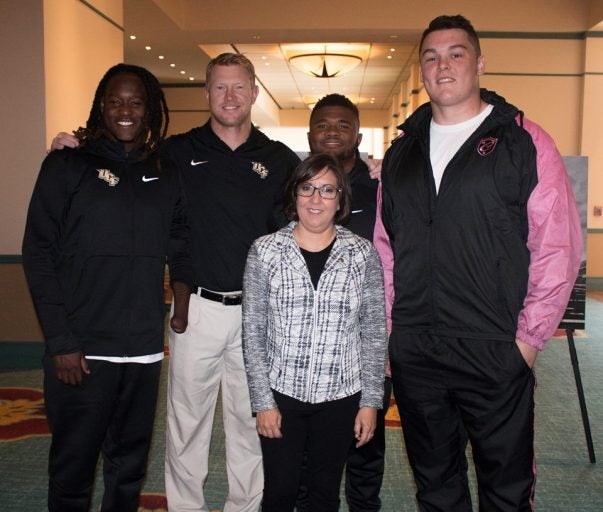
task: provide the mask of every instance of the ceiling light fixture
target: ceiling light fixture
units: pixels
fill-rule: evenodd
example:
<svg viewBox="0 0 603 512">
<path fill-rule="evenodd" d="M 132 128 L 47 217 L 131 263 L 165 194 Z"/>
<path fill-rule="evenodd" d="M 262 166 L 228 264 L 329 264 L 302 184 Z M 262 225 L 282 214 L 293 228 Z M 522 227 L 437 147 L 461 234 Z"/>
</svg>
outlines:
<svg viewBox="0 0 603 512">
<path fill-rule="evenodd" d="M 325 53 L 314 53 L 295 55 L 289 58 L 289 61 L 294 67 L 307 74 L 319 78 L 333 78 L 349 72 L 356 67 L 362 62 L 362 58 L 355 55 L 323 52 Z"/>
</svg>

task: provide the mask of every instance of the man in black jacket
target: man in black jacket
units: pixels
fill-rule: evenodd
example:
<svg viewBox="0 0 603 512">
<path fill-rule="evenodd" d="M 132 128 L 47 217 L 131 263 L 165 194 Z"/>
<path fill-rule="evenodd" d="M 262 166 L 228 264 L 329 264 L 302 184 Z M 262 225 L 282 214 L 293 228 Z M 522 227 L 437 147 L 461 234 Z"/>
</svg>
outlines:
<svg viewBox="0 0 603 512">
<path fill-rule="evenodd" d="M 52 512 L 88 512 L 99 452 L 103 453 L 104 490 L 102 512 L 136 512 L 151 440 L 164 345 L 164 325 L 163 278 L 167 254 L 173 283 L 178 317 L 172 319 L 182 331 L 186 325 L 186 308 L 190 295 L 188 283 L 192 282 L 188 230 L 178 173 L 158 162 L 157 149 L 167 130 L 167 108 L 158 80 L 145 69 L 121 63 L 111 68 L 99 83 L 87 125 L 77 131 L 81 147 L 50 153 L 44 161 L 30 203 L 23 245 L 23 265 L 45 338 L 44 373 L 45 406 L 52 437 L 49 459 L 48 509 Z"/>
<path fill-rule="evenodd" d="M 389 353 L 394 391 L 401 417 L 409 460 L 414 474 L 420 511 L 431 512 L 470 512 L 472 508 L 465 454 L 466 438 L 471 442 L 481 511 L 513 512 L 533 510 L 534 485 L 534 365 L 538 353 L 559 325 L 576 277 L 582 252 L 580 223 L 564 163 L 550 136 L 500 96 L 479 87 L 479 79 L 486 67 L 476 32 L 469 21 L 460 15 L 436 17 L 424 31 L 419 50 L 421 79 L 430 98 L 399 127 L 403 132 L 386 152 L 383 166 L 381 219 L 376 222 L 375 243 L 383 261 L 388 301 L 393 299 Z"/>
<path fill-rule="evenodd" d="M 286 219 L 282 211 L 284 187 L 289 175 L 299 162 L 299 158 L 283 144 L 269 139 L 251 124 L 251 109 L 258 93 L 253 64 L 241 54 L 225 53 L 213 59 L 206 69 L 206 95 L 212 115 L 207 123 L 184 134 L 168 138 L 161 149 L 162 158 L 176 165 L 184 184 L 191 235 L 194 279 L 187 331 L 180 335 L 170 331 L 170 364 L 168 385 L 166 457 L 166 493 L 170 510 L 209 510 L 202 489 L 207 476 L 210 439 L 218 391 L 221 390 L 226 441 L 226 464 L 229 486 L 224 512 L 255 512 L 259 510 L 263 491 L 263 472 L 260 444 L 251 408 L 241 346 L 241 293 L 243 273 L 248 251 L 253 240 L 285 225 Z M 76 144 L 71 137 L 61 134 L 53 143 L 54 150 Z"/>
</svg>

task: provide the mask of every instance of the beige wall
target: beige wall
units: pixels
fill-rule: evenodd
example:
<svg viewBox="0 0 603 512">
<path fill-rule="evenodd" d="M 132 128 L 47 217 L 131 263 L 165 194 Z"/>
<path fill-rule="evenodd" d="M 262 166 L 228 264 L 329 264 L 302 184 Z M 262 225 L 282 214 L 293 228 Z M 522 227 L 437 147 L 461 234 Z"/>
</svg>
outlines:
<svg viewBox="0 0 603 512">
<path fill-rule="evenodd" d="M 170 118 L 168 135 L 176 134 L 185 132 L 194 127 L 204 124 L 209 118 L 209 108 L 205 96 L 205 91 L 204 87 L 165 87 L 164 92 L 169 109 Z"/>
<path fill-rule="evenodd" d="M 43 337 L 28 290 L 22 266 L 21 264 L 0 264 L 0 282 L 3 286 L 0 290 L 0 295 L 2 306 L 0 310 L 0 341 L 41 341 Z"/>
<path fill-rule="evenodd" d="M 0 217 L 1 221 L 0 254 L 20 254 L 20 250 L 26 205 L 29 199 L 37 170 L 45 153 L 44 38 L 42 0 L 3 1 L 0 10 L 0 66 L 3 76 L 0 82 L 0 109 L 3 121 L 1 128 L 0 143 L 2 185 L 0 189 Z"/>
<path fill-rule="evenodd" d="M 594 230 L 588 235 L 587 255 L 587 275 L 603 279 L 603 216 L 594 216 L 595 207 L 603 207 L 603 137 L 601 133 L 601 123 L 603 119 L 603 37 L 588 37 L 586 41 L 585 54 L 585 70 L 583 99 L 581 153 L 589 156 L 588 211 L 588 223 L 589 229 Z M 603 14 L 603 2 L 599 2 L 599 14 Z M 603 30 L 603 25 L 599 28 Z"/>
<path fill-rule="evenodd" d="M 85 123 L 89 113 L 94 91 L 99 80 L 108 67 L 123 60 L 123 31 L 78 0 L 3 0 L 0 12 L 0 62 L 3 73 L 0 100 L 4 122 L 0 139 L 0 149 L 3 156 L 2 185 L 0 189 L 0 216 L 3 226 L 0 241 L 0 254 L 20 254 L 20 250 L 27 206 L 39 167 L 52 136 L 59 131 L 72 130 Z M 121 0 L 99 0 L 93 3 L 98 9 L 107 8 L 107 16 L 121 24 Z"/>
<path fill-rule="evenodd" d="M 496 91 L 524 111 L 525 115 L 545 128 L 556 141 L 561 153 L 565 155 L 580 155 L 580 134 L 584 62 L 584 40 L 548 39 L 482 39 L 482 51 L 486 59 L 486 74 L 481 81 L 482 86 Z"/>
<path fill-rule="evenodd" d="M 72 130 L 85 124 L 87 119 L 98 82 L 108 68 L 115 64 L 123 61 L 123 31 L 119 27 L 123 26 L 122 0 L 98 0 L 89 2 L 115 24 L 77 0 L 44 0 L 44 35 L 46 90 L 46 142 L 48 147 L 54 135 L 59 131 Z"/>
<path fill-rule="evenodd" d="M 603 233 L 592 233 L 588 235 L 587 248 L 587 276 L 591 277 L 595 277 L 599 279 L 603 279 Z"/>
<path fill-rule="evenodd" d="M 308 32 L 320 28 L 348 35 L 346 41 L 364 41 L 377 35 L 405 32 L 417 34 L 435 15 L 463 13 L 482 31 L 496 30 L 500 31 L 581 32 L 602 20 L 603 15 L 596 21 L 600 0 L 529 0 L 481 1 L 469 0 L 452 3 L 448 0 L 377 0 L 361 2 L 313 0 L 285 3 L 268 0 L 245 2 L 238 0 L 205 1 L 199 0 L 153 0 L 178 24 L 189 30 L 202 32 L 205 43 L 223 43 L 223 25 L 228 22 L 229 30 L 240 31 L 243 36 L 248 36 L 250 28 L 262 32 L 262 41 L 308 42 L 304 38 Z"/>
<path fill-rule="evenodd" d="M 603 206 L 603 137 L 601 129 L 601 124 L 603 120 L 603 38 L 589 37 L 586 41 L 586 58 L 584 82 L 584 88 L 581 130 L 582 134 L 581 145 L 581 153 L 589 157 L 589 189 L 588 198 L 589 208 L 588 227 L 594 229 L 603 229 L 603 216 L 594 217 L 594 206 Z M 598 256 L 599 261 L 603 262 L 603 251 Z M 597 275 L 603 276 L 603 272 Z"/>
<path fill-rule="evenodd" d="M 3 158 L 2 183 L 0 190 L 0 216 L 2 223 L 0 242 L 0 256 L 20 254 L 27 206 L 40 165 L 46 153 L 45 149 L 57 131 L 74 129 L 85 122 L 89 113 L 96 85 L 108 67 L 123 60 L 123 33 L 119 26 L 122 22 L 122 0 L 94 0 L 88 1 L 106 17 L 94 11 L 78 0 L 2 0 L 0 11 L 0 65 L 4 75 L 1 82 L 0 107 L 4 121 L 0 135 L 0 150 Z M 0 264 L 0 341 L 15 340 L 40 340 L 41 336 L 20 264 Z"/>
</svg>

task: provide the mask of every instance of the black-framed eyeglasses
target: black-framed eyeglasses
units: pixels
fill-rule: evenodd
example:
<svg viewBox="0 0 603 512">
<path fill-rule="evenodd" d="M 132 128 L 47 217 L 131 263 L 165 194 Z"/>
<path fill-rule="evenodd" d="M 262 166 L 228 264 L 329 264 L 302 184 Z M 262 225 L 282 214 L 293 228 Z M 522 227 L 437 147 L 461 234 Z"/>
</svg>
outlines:
<svg viewBox="0 0 603 512">
<path fill-rule="evenodd" d="M 310 197 L 314 195 L 315 191 L 319 190 L 318 191 L 320 195 L 323 199 L 335 199 L 337 195 L 341 190 L 332 185 L 327 184 L 319 187 L 316 187 L 309 183 L 305 182 L 297 185 L 296 192 L 297 195 L 305 197 Z"/>
</svg>

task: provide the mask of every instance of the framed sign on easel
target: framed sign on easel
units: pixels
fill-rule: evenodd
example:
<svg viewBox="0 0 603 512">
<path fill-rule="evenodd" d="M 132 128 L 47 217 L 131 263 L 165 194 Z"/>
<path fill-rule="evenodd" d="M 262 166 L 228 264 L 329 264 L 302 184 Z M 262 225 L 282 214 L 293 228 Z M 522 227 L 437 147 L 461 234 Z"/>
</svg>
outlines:
<svg viewBox="0 0 603 512">
<path fill-rule="evenodd" d="M 584 330 L 586 326 L 586 250 L 587 228 L 587 157 L 563 157 L 568 172 L 578 207 L 582 225 L 584 244 L 580 269 L 564 316 L 559 326 L 566 334 L 576 385 L 590 463 L 595 463 L 596 461 L 584 391 L 580 371 L 578 358 L 574 340 L 574 334 L 576 330 Z"/>
</svg>

